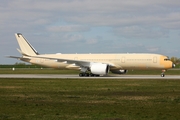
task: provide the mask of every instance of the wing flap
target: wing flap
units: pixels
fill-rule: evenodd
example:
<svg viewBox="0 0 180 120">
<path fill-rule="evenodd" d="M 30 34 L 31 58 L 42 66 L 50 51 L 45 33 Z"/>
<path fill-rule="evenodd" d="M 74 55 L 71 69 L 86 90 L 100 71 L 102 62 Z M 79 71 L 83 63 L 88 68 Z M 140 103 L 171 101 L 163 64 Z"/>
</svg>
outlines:
<svg viewBox="0 0 180 120">
<path fill-rule="evenodd" d="M 81 66 L 88 67 L 90 66 L 90 62 L 88 61 L 75 60 L 65 59 L 61 59 L 57 58 L 59 59 L 55 58 L 49 58 L 52 59 L 56 59 L 58 63 L 59 62 L 62 62 L 68 64 L 73 64 L 77 66 Z"/>
</svg>

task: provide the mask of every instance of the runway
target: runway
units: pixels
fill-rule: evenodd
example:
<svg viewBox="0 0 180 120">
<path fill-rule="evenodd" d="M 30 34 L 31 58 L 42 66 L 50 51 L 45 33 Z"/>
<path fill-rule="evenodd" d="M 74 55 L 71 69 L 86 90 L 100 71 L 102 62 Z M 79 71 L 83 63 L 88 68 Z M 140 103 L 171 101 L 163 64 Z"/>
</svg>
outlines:
<svg viewBox="0 0 180 120">
<path fill-rule="evenodd" d="M 106 76 L 94 77 L 79 77 L 78 75 L 66 74 L 67 75 L 63 74 L 64 75 L 60 74 L 0 74 L 0 78 L 51 78 L 58 79 L 56 78 L 63 79 L 75 79 L 73 78 L 80 79 L 180 79 L 180 75 L 167 75 L 164 77 L 159 76 L 161 75 L 110 75 Z"/>
</svg>

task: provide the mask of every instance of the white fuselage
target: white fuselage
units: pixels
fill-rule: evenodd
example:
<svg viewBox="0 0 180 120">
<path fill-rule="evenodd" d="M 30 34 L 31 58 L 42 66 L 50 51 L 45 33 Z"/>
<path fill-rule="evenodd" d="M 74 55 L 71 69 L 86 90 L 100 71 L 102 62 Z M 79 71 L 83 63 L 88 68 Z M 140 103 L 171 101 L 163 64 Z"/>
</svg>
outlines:
<svg viewBox="0 0 180 120">
<path fill-rule="evenodd" d="M 109 69 L 167 69 L 172 68 L 172 64 L 174 64 L 169 60 L 168 60 L 166 56 L 161 55 L 157 54 L 49 54 L 45 55 L 38 55 L 38 57 L 45 57 L 43 58 L 31 58 L 31 60 L 25 62 L 29 62 L 31 63 L 49 67 L 61 69 L 79 69 L 79 67 L 73 64 L 68 64 L 64 61 L 60 62 L 57 62 L 56 60 L 48 59 L 45 58 L 54 58 L 75 60 L 86 61 L 94 63 L 103 63 L 112 65 L 113 66 Z"/>
</svg>

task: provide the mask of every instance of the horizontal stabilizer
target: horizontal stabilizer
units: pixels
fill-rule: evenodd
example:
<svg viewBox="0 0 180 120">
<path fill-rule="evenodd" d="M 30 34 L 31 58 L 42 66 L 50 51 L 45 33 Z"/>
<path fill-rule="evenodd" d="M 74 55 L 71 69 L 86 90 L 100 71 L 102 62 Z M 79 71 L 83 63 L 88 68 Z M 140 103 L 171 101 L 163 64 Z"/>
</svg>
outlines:
<svg viewBox="0 0 180 120">
<path fill-rule="evenodd" d="M 13 58 L 24 61 L 27 61 L 32 60 L 30 58 L 26 58 L 14 56 L 7 56 L 5 57 L 12 58 Z"/>
</svg>

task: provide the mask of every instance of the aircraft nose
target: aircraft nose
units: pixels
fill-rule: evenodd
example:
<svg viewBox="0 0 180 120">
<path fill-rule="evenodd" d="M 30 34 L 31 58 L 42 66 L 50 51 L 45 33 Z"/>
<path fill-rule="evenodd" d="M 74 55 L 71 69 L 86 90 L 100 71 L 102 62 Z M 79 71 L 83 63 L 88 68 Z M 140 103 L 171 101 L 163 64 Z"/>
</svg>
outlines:
<svg viewBox="0 0 180 120">
<path fill-rule="evenodd" d="M 175 68 L 175 64 L 173 62 L 172 67 L 173 68 Z"/>
</svg>

